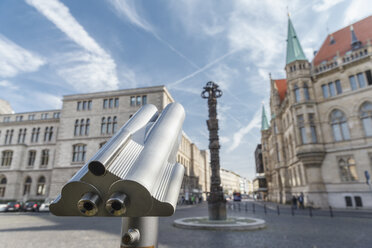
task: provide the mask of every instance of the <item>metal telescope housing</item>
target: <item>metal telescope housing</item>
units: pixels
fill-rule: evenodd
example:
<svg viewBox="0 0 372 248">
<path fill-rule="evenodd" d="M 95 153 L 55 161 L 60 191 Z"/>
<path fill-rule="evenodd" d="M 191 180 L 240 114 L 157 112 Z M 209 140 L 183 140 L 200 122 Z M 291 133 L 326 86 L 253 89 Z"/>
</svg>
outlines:
<svg viewBox="0 0 372 248">
<path fill-rule="evenodd" d="M 182 134 L 182 126 L 185 116 L 184 108 L 179 103 L 169 103 L 160 115 L 155 105 L 148 104 L 139 109 L 121 128 L 63 187 L 60 194 L 50 206 L 50 211 L 56 216 L 109 216 L 132 217 L 157 216 L 171 216 L 175 211 L 179 193 L 184 173 L 184 167 L 176 162 L 176 157 Z"/>
</svg>

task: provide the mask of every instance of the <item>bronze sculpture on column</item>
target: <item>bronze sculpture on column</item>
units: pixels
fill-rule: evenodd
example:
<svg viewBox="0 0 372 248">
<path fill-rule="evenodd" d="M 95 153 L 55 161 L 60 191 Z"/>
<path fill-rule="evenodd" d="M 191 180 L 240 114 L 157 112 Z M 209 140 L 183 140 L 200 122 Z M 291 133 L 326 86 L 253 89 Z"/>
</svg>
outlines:
<svg viewBox="0 0 372 248">
<path fill-rule="evenodd" d="M 222 92 L 217 84 L 211 81 L 209 81 L 204 88 L 203 86 L 202 98 L 208 99 L 209 116 L 209 120 L 207 120 L 207 124 L 209 132 L 209 143 L 211 166 L 212 173 L 211 178 L 211 182 L 210 193 L 208 197 L 208 204 L 209 220 L 226 220 L 226 202 L 224 198 L 223 190 L 221 184 L 220 172 L 219 149 L 220 147 L 219 142 L 218 131 L 217 106 L 217 98 L 222 97 Z"/>
</svg>

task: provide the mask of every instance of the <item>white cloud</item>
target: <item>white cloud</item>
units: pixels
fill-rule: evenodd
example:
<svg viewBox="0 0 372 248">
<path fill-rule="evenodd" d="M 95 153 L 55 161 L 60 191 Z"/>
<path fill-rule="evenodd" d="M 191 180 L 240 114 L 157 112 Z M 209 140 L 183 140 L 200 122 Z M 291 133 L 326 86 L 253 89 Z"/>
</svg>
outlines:
<svg viewBox="0 0 372 248">
<path fill-rule="evenodd" d="M 148 32 L 153 35 L 156 39 L 166 46 L 180 57 L 186 61 L 195 68 L 199 69 L 199 66 L 197 65 L 177 49 L 167 41 L 159 36 L 154 27 L 146 21 L 146 19 L 142 17 L 138 14 L 133 0 L 107 0 L 114 8 L 118 16 L 127 20 L 134 25 Z"/>
<path fill-rule="evenodd" d="M 137 11 L 135 7 L 134 1 L 130 0 L 107 0 L 115 9 L 116 13 L 121 17 L 125 18 L 133 24 L 149 32 L 153 32 L 153 29 L 149 23 L 137 13 Z"/>
<path fill-rule="evenodd" d="M 38 104 L 48 108 L 57 109 L 61 109 L 62 105 L 62 102 L 61 97 L 47 93 L 35 92 L 32 94 L 37 100 L 38 98 Z"/>
<path fill-rule="evenodd" d="M 349 25 L 371 14 L 372 12 L 372 6 L 370 0 L 352 0 L 354 1 L 350 1 L 349 7 L 346 9 L 345 14 L 343 20 L 344 20 L 343 24 L 344 26 Z"/>
<path fill-rule="evenodd" d="M 261 123 L 261 109 L 260 109 L 256 111 L 252 120 L 244 127 L 235 132 L 233 136 L 233 141 L 232 145 L 228 148 L 228 152 L 230 152 L 236 149 L 240 144 L 245 135 L 249 133 L 255 128 L 259 128 Z"/>
<path fill-rule="evenodd" d="M 319 3 L 317 3 L 312 6 L 313 10 L 318 12 L 325 11 L 340 3 L 344 1 L 345 0 L 323 0 Z"/>
<path fill-rule="evenodd" d="M 0 77 L 13 77 L 20 73 L 25 72 L 30 72 L 37 71 L 41 66 L 45 64 L 45 60 L 41 57 L 19 46 L 5 37 L 0 34 Z"/>
<path fill-rule="evenodd" d="M 18 90 L 19 88 L 19 87 L 11 83 L 10 81 L 6 80 L 1 80 L 0 83 L 0 87 L 2 87 L 13 90 Z"/>
<path fill-rule="evenodd" d="M 92 91 L 100 90 L 117 89 L 118 87 L 118 82 L 115 62 L 107 52 L 99 46 L 96 42 L 76 20 L 71 14 L 68 8 L 62 3 L 57 0 L 25 0 L 28 4 L 34 7 L 49 20 L 53 23 L 73 41 L 83 49 L 59 56 L 53 62 L 57 68 L 58 74 L 77 90 Z"/>
</svg>

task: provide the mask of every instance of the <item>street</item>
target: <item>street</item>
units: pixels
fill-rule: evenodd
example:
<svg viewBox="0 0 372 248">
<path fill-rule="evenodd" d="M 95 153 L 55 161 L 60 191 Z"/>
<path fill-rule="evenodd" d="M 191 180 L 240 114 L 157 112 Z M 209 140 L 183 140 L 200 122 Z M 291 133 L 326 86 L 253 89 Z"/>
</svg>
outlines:
<svg viewBox="0 0 372 248">
<path fill-rule="evenodd" d="M 173 217 L 160 218 L 159 241 L 159 248 L 174 247 L 180 248 L 193 247 L 295 247 L 319 248 L 324 247 L 361 247 L 366 248 L 371 247 L 372 239 L 370 232 L 372 228 L 372 218 L 362 217 L 357 210 L 355 216 L 353 211 L 343 217 L 341 212 L 336 212 L 333 218 L 326 214 L 318 215 L 319 211 L 314 211 L 313 216 L 309 217 L 307 209 L 301 210 L 303 214 L 297 214 L 293 216 L 288 212 L 282 211 L 279 216 L 274 208 L 267 208 L 266 216 L 261 205 L 255 203 L 255 213 L 252 212 L 253 202 L 247 202 L 247 212 L 243 202 L 240 211 L 229 207 L 228 216 L 248 216 L 265 219 L 267 223 L 267 228 L 259 231 L 237 232 L 229 232 L 179 229 L 172 226 L 174 219 L 192 216 L 207 216 L 207 204 L 180 206 Z M 48 213 L 0 213 L 0 248 L 36 247 L 40 248 L 61 247 L 75 248 L 88 247 L 119 247 L 121 223 L 121 218 L 56 217 Z"/>
</svg>

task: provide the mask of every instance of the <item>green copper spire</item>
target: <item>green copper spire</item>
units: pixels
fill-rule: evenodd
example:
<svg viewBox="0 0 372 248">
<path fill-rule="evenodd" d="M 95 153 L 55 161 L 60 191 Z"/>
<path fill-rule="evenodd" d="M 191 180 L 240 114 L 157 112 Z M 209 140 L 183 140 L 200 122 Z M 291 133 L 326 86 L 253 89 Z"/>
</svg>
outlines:
<svg viewBox="0 0 372 248">
<path fill-rule="evenodd" d="M 287 45 L 287 49 L 286 64 L 288 64 L 294 61 L 299 60 L 308 60 L 305 56 L 299 41 L 292 23 L 290 18 L 288 16 L 288 30 Z"/>
<path fill-rule="evenodd" d="M 269 128 L 269 124 L 267 119 L 265 109 L 263 104 L 262 107 L 262 118 L 261 127 L 261 131 L 266 130 L 270 129 Z"/>
</svg>

